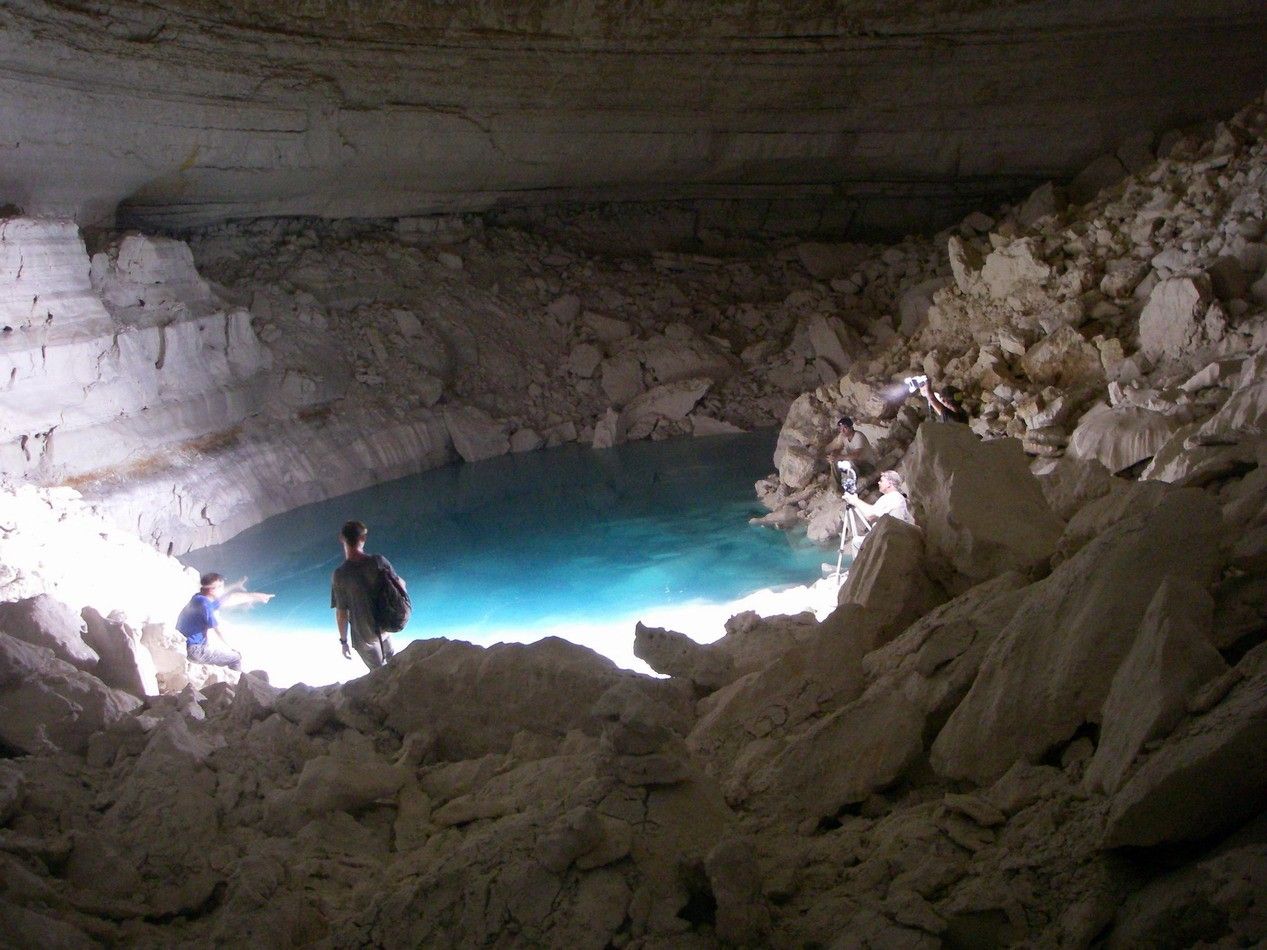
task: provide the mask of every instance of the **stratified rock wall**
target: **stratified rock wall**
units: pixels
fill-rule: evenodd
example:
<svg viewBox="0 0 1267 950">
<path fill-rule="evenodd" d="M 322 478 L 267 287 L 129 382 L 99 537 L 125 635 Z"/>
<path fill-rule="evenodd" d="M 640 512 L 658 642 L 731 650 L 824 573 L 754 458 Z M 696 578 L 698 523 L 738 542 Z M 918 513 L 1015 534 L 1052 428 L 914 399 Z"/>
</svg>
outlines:
<svg viewBox="0 0 1267 950">
<path fill-rule="evenodd" d="M 1133 149 L 1159 127 L 1226 113 L 1260 88 L 1267 21 L 1256 0 L 1206 2 L 946 3 L 751 3 L 704 14 L 687 0 L 638 6 L 600 0 L 589 3 L 390 4 L 82 3 L 12 0 L 0 8 L 0 203 L 107 224 L 120 205 L 130 221 L 178 226 L 237 217 L 283 215 L 386 216 L 565 200 L 757 199 L 759 219 L 796 218 L 801 229 L 911 231 L 1050 177 L 1069 178 L 1100 153 Z"/>
</svg>

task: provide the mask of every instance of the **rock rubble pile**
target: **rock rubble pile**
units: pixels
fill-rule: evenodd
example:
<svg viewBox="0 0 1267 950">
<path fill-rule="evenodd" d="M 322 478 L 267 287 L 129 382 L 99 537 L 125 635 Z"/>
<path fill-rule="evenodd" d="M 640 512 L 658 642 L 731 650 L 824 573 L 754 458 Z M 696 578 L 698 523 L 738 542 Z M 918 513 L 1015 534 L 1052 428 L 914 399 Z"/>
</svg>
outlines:
<svg viewBox="0 0 1267 950">
<path fill-rule="evenodd" d="M 190 681 L 158 696 L 122 660 L 133 637 L 38 595 L 0 611 L 0 921 L 17 945 L 126 945 L 718 947 L 1254 946 L 1267 941 L 1267 758 L 1267 353 L 1263 297 L 1267 114 L 1259 101 L 1206 137 L 1162 142 L 1162 158 L 1070 206 L 1050 187 L 995 217 L 975 216 L 942 243 L 911 240 L 890 251 L 802 244 L 775 255 L 774 299 L 720 311 L 709 302 L 744 264 L 659 255 L 664 312 L 644 321 L 638 301 L 613 295 L 639 278 L 614 268 L 611 294 L 583 300 L 547 268 L 579 268 L 599 288 L 600 262 L 563 259 L 518 274 L 526 353 L 547 369 L 526 394 L 492 356 L 494 324 L 367 304 L 318 234 L 283 237 L 287 255 L 236 260 L 243 235 L 194 239 L 195 256 L 226 297 L 250 291 L 254 327 L 284 380 L 328 345 L 350 354 L 347 376 L 291 385 L 298 399 L 400 402 L 405 413 L 441 406 L 452 441 L 475 455 L 562 436 L 569 421 L 590 441 L 681 432 L 702 418 L 750 423 L 795 382 L 824 381 L 790 405 L 774 476 L 761 486 L 774 511 L 827 533 L 831 507 L 813 463 L 816 441 L 843 410 L 865 419 L 887 462 L 904 466 L 920 528 L 885 519 L 863 546 L 829 619 L 733 617 L 724 638 L 705 647 L 673 631 L 638 627 L 635 651 L 668 678 L 641 677 L 562 640 L 484 648 L 442 640 L 414 642 L 390 665 L 342 687 L 276 689 L 254 673 L 227 684 Z M 395 243 L 391 267 L 454 296 L 499 280 L 485 249 L 530 239 L 517 232 L 479 233 L 462 246 Z M 895 379 L 921 369 L 966 391 L 973 427 L 921 421 L 918 407 L 885 400 Z M 404 373 L 378 373 L 372 330 Z M 765 390 L 743 366 L 787 374 Z M 408 387 L 428 366 L 440 389 Z M 411 351 L 386 333 L 433 340 Z M 635 406 L 662 406 L 649 428 Z M 322 295 L 299 285 L 329 275 Z"/>
</svg>

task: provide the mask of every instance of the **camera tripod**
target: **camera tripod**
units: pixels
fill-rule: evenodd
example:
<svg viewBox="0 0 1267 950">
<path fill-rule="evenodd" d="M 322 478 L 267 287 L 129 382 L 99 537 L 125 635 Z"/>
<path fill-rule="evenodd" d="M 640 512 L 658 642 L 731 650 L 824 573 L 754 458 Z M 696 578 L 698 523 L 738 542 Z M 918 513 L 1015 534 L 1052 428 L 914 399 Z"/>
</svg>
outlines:
<svg viewBox="0 0 1267 950">
<path fill-rule="evenodd" d="M 869 531 L 869 525 L 865 518 L 850 504 L 847 501 L 843 502 L 841 534 L 835 573 L 835 579 L 838 587 L 841 581 L 841 573 L 846 545 L 854 539 L 860 539 Z"/>
</svg>

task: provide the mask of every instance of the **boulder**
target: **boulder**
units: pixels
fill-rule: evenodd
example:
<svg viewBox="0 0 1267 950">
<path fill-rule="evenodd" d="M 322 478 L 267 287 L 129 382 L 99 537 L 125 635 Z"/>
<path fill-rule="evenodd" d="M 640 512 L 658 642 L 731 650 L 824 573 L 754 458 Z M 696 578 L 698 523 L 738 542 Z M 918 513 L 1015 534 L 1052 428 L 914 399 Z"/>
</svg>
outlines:
<svg viewBox="0 0 1267 950">
<path fill-rule="evenodd" d="M 1184 424 L 1179 418 L 1146 409 L 1131 406 L 1114 408 L 1100 403 L 1083 416 L 1071 436 L 1068 448 L 1068 455 L 1075 459 L 1099 461 L 1110 473 L 1117 473 L 1156 455 L 1161 448 Z"/>
<path fill-rule="evenodd" d="M 712 385 L 712 381 L 704 377 L 683 380 L 654 387 L 631 401 L 620 415 L 621 427 L 625 430 L 632 429 L 641 422 L 662 418 L 672 420 L 680 420 L 686 417 Z"/>
<path fill-rule="evenodd" d="M 506 454 L 511 448 L 505 424 L 494 419 L 482 410 L 473 406 L 455 405 L 444 408 L 444 420 L 455 449 L 465 462 L 475 462 Z"/>
<path fill-rule="evenodd" d="M 1148 758 L 1113 798 L 1103 838 L 1108 847 L 1145 847 L 1168 843 L 1204 841 L 1223 833 L 1261 811 L 1267 802 L 1267 757 L 1261 753 L 1267 741 L 1267 674 L 1259 673 L 1238 685 L 1219 706 L 1188 724 Z"/>
<path fill-rule="evenodd" d="M 0 631 L 23 641 L 52 650 L 56 656 L 82 670 L 91 672 L 98 666 L 99 658 L 98 653 L 85 643 L 81 634 L 83 623 L 79 614 L 69 606 L 45 594 L 40 594 L 34 597 L 12 602 L 0 603 Z"/>
<path fill-rule="evenodd" d="M 946 600 L 945 590 L 928 575 L 923 534 L 919 527 L 885 515 L 865 537 L 863 544 L 838 595 L 838 604 L 855 603 L 867 612 L 867 640 L 860 646 L 867 652 L 889 641 L 914 621 Z"/>
<path fill-rule="evenodd" d="M 510 438 L 510 452 L 515 453 L 520 453 L 536 451 L 544 446 L 545 440 L 540 433 L 529 427 L 522 427 L 514 431 Z"/>
<path fill-rule="evenodd" d="M 1049 505 L 1057 518 L 1067 522 L 1087 503 L 1102 497 L 1111 490 L 1113 482 L 1111 474 L 1103 464 L 1093 459 L 1083 459 L 1067 454 L 1057 461 L 1045 463 L 1046 467 L 1038 475 L 1038 480 Z"/>
<path fill-rule="evenodd" d="M 812 276 L 820 280 L 829 280 L 849 273 L 862 261 L 873 252 L 866 244 L 852 244 L 848 243 L 832 244 L 813 242 L 803 242 L 795 246 L 797 257 L 807 272 Z"/>
<path fill-rule="evenodd" d="M 159 694 L 157 672 L 152 655 L 142 642 L 140 634 L 122 621 L 104 617 L 93 607 L 85 607 L 80 613 L 87 627 L 83 639 L 99 656 L 99 662 L 94 672 L 105 684 L 142 698 Z"/>
<path fill-rule="evenodd" d="M 618 355 L 605 360 L 601 364 L 601 383 L 603 391 L 614 406 L 621 407 L 643 392 L 642 367 L 638 360 L 628 355 Z"/>
<path fill-rule="evenodd" d="M 1017 211 L 1017 223 L 1023 228 L 1032 228 L 1045 218 L 1051 217 L 1063 212 L 1067 204 L 1063 191 L 1051 182 L 1046 182 L 1033 191 Z"/>
<path fill-rule="evenodd" d="M 1172 277 L 1156 283 L 1139 318 L 1140 350 L 1151 359 L 1190 360 L 1209 344 L 1209 339 L 1204 322 L 1213 294 L 1209 279 L 1206 275 Z"/>
<path fill-rule="evenodd" d="M 1128 173 L 1122 161 L 1114 154 L 1105 154 L 1095 159 L 1073 178 L 1068 189 L 1070 201 L 1075 204 L 1083 204 L 1095 198 L 1102 189 L 1117 183 Z"/>
<path fill-rule="evenodd" d="M 515 735 L 522 731 L 559 737 L 590 724 L 588 710 L 612 685 L 629 680 L 670 710 L 685 701 L 678 687 L 669 681 L 648 679 L 617 668 L 611 661 L 586 648 L 551 637 L 529 644 L 504 643 L 485 648 L 439 638 L 413 642 L 397 654 L 385 676 L 372 674 L 344 685 L 343 692 L 360 708 L 369 710 L 400 736 L 424 732 L 434 737 L 435 748 L 445 757 L 466 758 L 508 750 Z"/>
<path fill-rule="evenodd" d="M 933 745 L 931 759 L 938 774 L 984 784 L 996 779 L 1018 760 L 1035 762 L 1072 737 L 1086 723 L 1099 723 L 1116 671 L 1133 646 L 1148 608 L 1167 577 L 1181 590 L 1204 589 L 1215 579 L 1220 562 L 1221 522 L 1216 504 L 1197 489 L 1171 491 L 1152 512 L 1124 520 L 1094 540 L 1029 589 L 1015 615 L 994 642 L 969 693 L 952 714 Z"/>
<path fill-rule="evenodd" d="M 605 343 L 617 343 L 631 336 L 631 327 L 627 321 L 591 311 L 587 311 L 582 314 L 581 319 L 584 325 L 588 327 L 597 339 Z"/>
<path fill-rule="evenodd" d="M 934 278 L 915 285 L 901 295 L 898 301 L 898 311 L 899 317 L 898 332 L 903 336 L 909 338 L 915 335 L 926 323 L 933 296 L 936 292 L 951 282 L 945 278 Z"/>
<path fill-rule="evenodd" d="M 1260 354 L 1244 363 L 1236 386 L 1231 395 L 1221 408 L 1198 428 L 1195 434 L 1195 441 L 1205 444 L 1222 444 L 1239 442 L 1251 438 L 1267 435 L 1267 354 Z"/>
<path fill-rule="evenodd" d="M 956 236 L 948 238 L 947 253 L 955 285 L 962 294 L 970 294 L 976 289 L 980 281 L 980 272 L 983 262 L 981 255 L 972 244 L 967 243 Z"/>
<path fill-rule="evenodd" d="M 827 716 L 787 744 L 784 750 L 748 780 L 753 808 L 802 819 L 834 818 L 842 807 L 859 802 L 894 783 L 922 757 L 924 714 L 897 692 L 868 695 Z"/>
<path fill-rule="evenodd" d="M 1051 267 L 1036 256 L 1036 244 L 1033 239 L 1023 238 L 1012 242 L 991 252 L 986 258 L 981 269 L 981 279 L 991 297 L 1001 301 L 1021 290 L 1032 288 L 1040 284 L 1051 275 Z"/>
<path fill-rule="evenodd" d="M 842 634 L 843 622 L 822 628 L 810 639 L 787 650 L 773 663 L 742 677 L 699 702 L 699 718 L 686 740 L 689 749 L 711 762 L 718 771 L 728 771 L 743 765 L 741 750 L 755 742 L 774 748 L 770 743 L 803 727 L 810 720 L 840 708 L 861 696 L 864 685 L 861 667 L 862 651 L 856 640 Z M 837 609 L 837 614 L 856 615 L 859 609 L 851 605 Z"/>
<path fill-rule="evenodd" d="M 934 576 L 951 583 L 947 573 L 977 582 L 1010 570 L 1041 573 L 1054 550 L 1063 527 L 1050 509 L 1016 439 L 980 442 L 966 425 L 926 422 L 920 428 L 906 460 L 908 489 L 917 522 L 922 525 Z"/>
<path fill-rule="evenodd" d="M 1040 386 L 1056 386 L 1067 389 L 1088 385 L 1103 385 L 1105 377 L 1099 350 L 1072 327 L 1063 324 L 1030 347 L 1021 359 L 1021 364 L 1027 376 Z"/>
<path fill-rule="evenodd" d="M 733 660 L 712 646 L 697 643 L 684 634 L 662 628 L 650 628 L 638 621 L 635 628 L 634 655 L 643 660 L 656 672 L 686 679 L 701 692 L 712 692 L 736 679 Z"/>
<path fill-rule="evenodd" d="M 569 367 L 572 373 L 583 379 L 588 379 L 592 377 L 603 359 L 601 348 L 591 343 L 579 343 L 574 347 L 569 355 Z"/>
<path fill-rule="evenodd" d="M 1136 641 L 1114 677 L 1100 718 L 1103 726 L 1096 752 L 1084 779 L 1089 788 L 1115 793 L 1145 744 L 1168 734 L 1181 721 L 1192 699 L 1204 684 L 1225 672 L 1228 668 L 1210 641 L 1214 603 L 1207 591 L 1180 590 L 1168 578 L 1158 589 L 1145 614 Z"/>
<path fill-rule="evenodd" d="M 294 804 L 313 814 L 323 814 L 335 811 L 353 812 L 364 808 L 381 799 L 393 799 L 406 781 L 407 775 L 405 771 L 378 760 L 369 758 L 343 759 L 329 754 L 310 759 L 304 764 L 294 791 Z"/>
<path fill-rule="evenodd" d="M 52 651 L 0 633 L 0 747 L 21 754 L 32 754 L 52 748 L 76 754 L 86 751 L 90 736 L 126 717 L 143 703 L 130 693 L 107 686 L 99 679 L 58 658 Z"/>
<path fill-rule="evenodd" d="M 825 361 L 833 368 L 835 378 L 844 374 L 853 362 L 859 347 L 843 323 L 838 319 L 816 314 L 805 321 L 805 330 L 816 358 Z"/>
</svg>

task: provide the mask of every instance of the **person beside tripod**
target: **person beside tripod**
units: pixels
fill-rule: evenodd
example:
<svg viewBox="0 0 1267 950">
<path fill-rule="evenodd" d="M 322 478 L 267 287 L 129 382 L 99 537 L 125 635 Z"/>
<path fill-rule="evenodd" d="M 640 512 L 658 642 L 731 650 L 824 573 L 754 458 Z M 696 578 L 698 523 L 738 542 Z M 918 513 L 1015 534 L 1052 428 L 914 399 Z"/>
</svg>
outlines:
<svg viewBox="0 0 1267 950">
<path fill-rule="evenodd" d="M 864 518 L 869 530 L 883 515 L 888 515 L 911 524 L 915 524 L 905 493 L 905 483 L 901 474 L 893 470 L 886 470 L 880 474 L 878 484 L 881 496 L 875 503 L 864 502 L 858 495 L 851 492 L 843 492 L 842 497 L 846 505 Z"/>
</svg>

